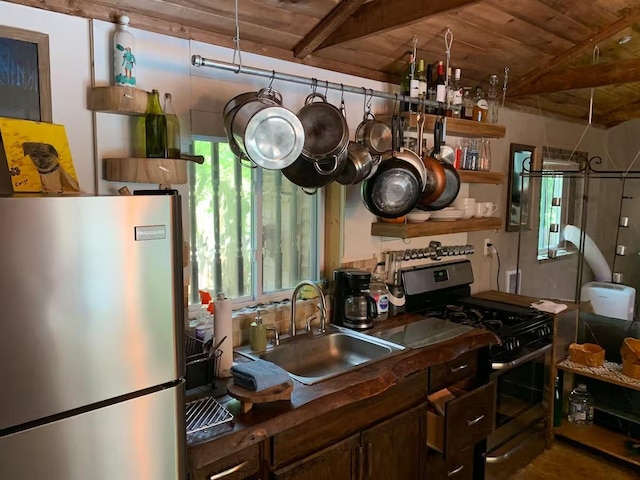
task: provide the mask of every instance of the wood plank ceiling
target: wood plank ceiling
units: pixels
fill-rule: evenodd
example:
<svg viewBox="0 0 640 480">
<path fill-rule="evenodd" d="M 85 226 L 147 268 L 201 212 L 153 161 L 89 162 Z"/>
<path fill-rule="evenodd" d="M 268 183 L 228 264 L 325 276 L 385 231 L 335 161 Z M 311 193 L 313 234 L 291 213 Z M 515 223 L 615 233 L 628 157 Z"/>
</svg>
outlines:
<svg viewBox="0 0 640 480">
<path fill-rule="evenodd" d="M 509 67 L 508 106 L 586 123 L 589 116 L 591 91 L 594 90 L 593 123 L 607 128 L 640 115 L 640 0 L 250 0 L 237 0 L 242 50 L 397 84 L 413 37 L 418 39 L 418 57 L 429 63 L 445 58 L 444 32 L 449 28 L 454 37 L 451 53 L 451 65 L 462 69 L 463 84 L 486 85 L 492 73 L 502 78 L 505 67 Z M 124 13 L 130 16 L 132 27 L 232 47 L 235 33 L 235 0 L 10 0 L 18 3 L 74 15 L 109 21 Z M 630 37 L 625 44 L 618 42 L 622 37 Z"/>
</svg>

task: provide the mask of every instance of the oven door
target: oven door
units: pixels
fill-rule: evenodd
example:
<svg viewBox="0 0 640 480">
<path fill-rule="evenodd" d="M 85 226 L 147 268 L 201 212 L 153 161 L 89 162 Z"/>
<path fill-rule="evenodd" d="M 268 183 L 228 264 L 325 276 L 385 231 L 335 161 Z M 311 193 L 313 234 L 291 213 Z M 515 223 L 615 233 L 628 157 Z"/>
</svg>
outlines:
<svg viewBox="0 0 640 480">
<path fill-rule="evenodd" d="M 496 388 L 495 430 L 488 439 L 487 448 L 487 464 L 492 462 L 492 452 L 509 443 L 515 449 L 520 443 L 512 441 L 517 437 L 528 438 L 528 434 L 524 436 L 520 434 L 534 430 L 533 426 L 546 419 L 548 410 L 548 398 L 549 374 L 551 363 L 551 351 L 552 345 L 549 343 L 526 353 L 511 362 L 493 362 L 491 378 Z M 540 429 L 544 438 L 544 429 Z"/>
</svg>

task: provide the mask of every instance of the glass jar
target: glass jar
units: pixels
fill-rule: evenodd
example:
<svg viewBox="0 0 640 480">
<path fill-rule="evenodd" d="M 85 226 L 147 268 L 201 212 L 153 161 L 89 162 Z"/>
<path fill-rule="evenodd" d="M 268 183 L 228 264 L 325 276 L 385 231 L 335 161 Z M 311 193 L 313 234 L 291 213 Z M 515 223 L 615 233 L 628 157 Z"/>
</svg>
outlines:
<svg viewBox="0 0 640 480">
<path fill-rule="evenodd" d="M 569 405 L 568 422 L 578 425 L 590 425 L 593 423 L 594 409 L 595 402 L 591 394 L 588 392 L 585 384 L 580 384 L 569 394 Z"/>
<path fill-rule="evenodd" d="M 380 276 L 374 273 L 371 278 L 370 283 L 370 293 L 376 303 L 378 314 L 375 320 L 378 321 L 386 320 L 388 318 L 389 300 L 389 290 L 383 278 Z"/>
</svg>

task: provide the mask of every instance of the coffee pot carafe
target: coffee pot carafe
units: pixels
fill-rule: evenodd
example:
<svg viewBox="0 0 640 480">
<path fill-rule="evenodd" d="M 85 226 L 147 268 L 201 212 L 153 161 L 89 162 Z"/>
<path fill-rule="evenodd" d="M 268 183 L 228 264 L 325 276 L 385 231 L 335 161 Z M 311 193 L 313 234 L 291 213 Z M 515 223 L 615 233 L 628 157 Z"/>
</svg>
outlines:
<svg viewBox="0 0 640 480">
<path fill-rule="evenodd" d="M 371 273 L 362 270 L 346 269 L 334 271 L 334 303 L 332 319 L 332 323 L 359 330 L 367 329 L 373 327 L 373 321 L 378 316 L 376 302 L 369 292 Z"/>
</svg>

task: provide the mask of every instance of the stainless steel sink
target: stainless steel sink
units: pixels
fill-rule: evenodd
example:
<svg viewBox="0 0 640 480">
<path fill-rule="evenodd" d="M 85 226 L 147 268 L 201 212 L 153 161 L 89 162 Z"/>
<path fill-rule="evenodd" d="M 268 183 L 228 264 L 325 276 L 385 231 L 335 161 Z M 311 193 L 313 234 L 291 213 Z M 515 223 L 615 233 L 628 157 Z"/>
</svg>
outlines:
<svg viewBox="0 0 640 480">
<path fill-rule="evenodd" d="M 307 385 L 313 384 L 387 357 L 393 353 L 401 351 L 404 347 L 384 340 L 376 338 L 354 331 L 332 327 L 328 333 L 314 336 L 308 335 L 302 335 L 289 339 L 286 343 L 263 352 L 251 352 L 250 346 L 239 347 L 236 352 L 254 359 L 258 358 L 269 361 L 283 368 L 294 378 Z"/>
</svg>

